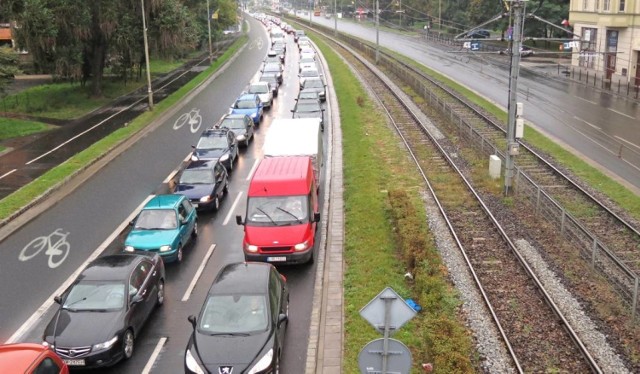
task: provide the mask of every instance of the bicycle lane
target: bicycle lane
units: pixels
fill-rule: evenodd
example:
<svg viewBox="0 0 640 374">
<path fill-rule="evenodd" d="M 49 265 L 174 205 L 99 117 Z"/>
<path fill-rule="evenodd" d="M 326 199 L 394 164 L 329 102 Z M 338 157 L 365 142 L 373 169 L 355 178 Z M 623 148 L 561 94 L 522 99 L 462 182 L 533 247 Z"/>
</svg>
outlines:
<svg viewBox="0 0 640 374">
<path fill-rule="evenodd" d="M 74 273 L 107 237 L 146 199 L 179 164 L 191 150 L 190 146 L 195 144 L 201 130 L 214 123 L 227 111 L 232 99 L 228 92 L 241 92 L 258 67 L 266 50 L 244 48 L 234 60 L 227 65 L 226 70 L 188 96 L 180 105 L 157 120 L 157 128 L 146 130 L 137 136 L 138 140 L 131 140 L 132 146 L 111 160 L 104 160 L 109 164 L 67 196 L 50 195 L 49 200 L 56 202 L 50 208 L 10 234 L 0 245 L 0 340 L 4 342 Z M 58 229 L 68 234 L 69 255 L 58 267 L 49 267 L 49 257 L 44 253 L 57 242 L 56 237 L 51 238 L 52 246 L 46 245 L 40 253 L 25 261 L 19 261 L 20 253 L 29 243 L 38 238 L 46 238 Z M 199 110 L 202 121 L 199 127 L 187 123 L 176 130 L 172 129 L 179 117 L 193 109 Z M 72 182 L 64 186 L 61 190 L 70 189 Z"/>
</svg>

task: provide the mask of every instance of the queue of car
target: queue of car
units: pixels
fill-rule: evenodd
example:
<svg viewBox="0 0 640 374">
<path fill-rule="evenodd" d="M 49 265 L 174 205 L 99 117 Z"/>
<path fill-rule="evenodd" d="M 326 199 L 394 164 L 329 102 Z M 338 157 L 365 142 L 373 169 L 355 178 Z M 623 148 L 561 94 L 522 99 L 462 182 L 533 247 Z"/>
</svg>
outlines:
<svg viewBox="0 0 640 374">
<path fill-rule="evenodd" d="M 0 348 L 0 369 L 6 352 L 29 352 L 28 362 L 21 366 L 10 366 L 22 372 L 67 373 L 70 368 L 88 369 L 110 366 L 132 357 L 137 337 L 154 310 L 163 305 L 165 297 L 165 263 L 182 262 L 189 243 L 198 239 L 198 213 L 206 210 L 217 211 L 229 190 L 229 176 L 238 157 L 240 145 L 248 147 L 267 110 L 271 108 L 281 82 L 286 45 L 284 34 L 294 34 L 297 41 L 303 41 L 304 33 L 282 24 L 279 29 L 271 28 L 274 41 L 258 81 L 252 82 L 220 120 L 203 131 L 188 160 L 171 185 L 172 193 L 152 196 L 132 221 L 122 248 L 122 253 L 102 256 L 90 262 L 64 292 L 53 299 L 59 307 L 43 332 L 42 345 L 18 345 Z M 193 330 L 184 354 L 184 370 L 188 373 L 279 373 L 289 313 L 289 293 L 286 279 L 272 264 L 313 262 L 317 228 L 320 218 L 318 198 L 319 169 L 322 164 L 322 133 L 324 126 L 322 102 L 326 99 L 325 85 L 315 63 L 315 51 L 305 46 L 304 68 L 300 68 L 300 91 L 293 111 L 293 118 L 306 118 L 295 129 L 313 145 L 309 155 L 279 155 L 261 160 L 250 182 L 245 220 L 236 215 L 236 222 L 244 227 L 243 249 L 246 261 L 226 265 L 218 274 L 210 288 L 199 315 L 189 317 Z"/>
</svg>

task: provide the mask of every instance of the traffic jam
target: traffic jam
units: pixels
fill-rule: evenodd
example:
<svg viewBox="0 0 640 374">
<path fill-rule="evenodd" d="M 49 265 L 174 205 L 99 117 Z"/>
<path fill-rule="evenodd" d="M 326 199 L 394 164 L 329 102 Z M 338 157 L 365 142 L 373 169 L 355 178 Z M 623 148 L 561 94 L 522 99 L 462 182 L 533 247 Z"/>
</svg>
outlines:
<svg viewBox="0 0 640 374">
<path fill-rule="evenodd" d="M 198 313 L 189 315 L 186 321 L 172 321 L 170 316 L 164 323 L 190 328 L 188 340 L 179 354 L 185 373 L 277 373 L 282 371 L 287 328 L 291 323 L 290 311 L 298 301 L 291 298 L 292 282 L 311 272 L 319 251 L 326 140 L 325 136 L 327 87 L 315 47 L 304 33 L 271 16 L 256 14 L 270 35 L 267 50 L 259 71 L 231 104 L 226 114 L 213 124 L 205 123 L 199 110 L 194 109 L 176 119 L 173 130 L 188 129 L 200 135 L 181 164 L 166 180 L 166 193 L 150 195 L 133 214 L 121 234 L 121 248 L 115 253 L 98 255 L 75 273 L 75 278 L 63 292 L 55 296 L 50 320 L 45 321 L 41 345 L 27 343 L 3 346 L 3 351 L 12 349 L 30 362 L 24 369 L 16 363 L 13 367 L 21 372 L 66 373 L 70 370 L 111 368 L 117 372 L 133 372 L 121 366 L 137 352 L 140 337 L 151 334 L 148 322 L 158 312 L 168 315 L 168 295 L 175 295 L 170 274 L 177 278 L 199 242 L 213 240 L 198 224 L 226 207 L 231 220 L 242 232 L 233 245 L 241 249 L 244 260 L 225 263 L 206 285 L 206 295 L 199 300 L 201 307 Z M 68 232 L 57 231 L 58 239 L 41 237 L 20 250 L 20 261 L 30 261 L 48 245 L 49 265 L 52 269 L 63 262 L 69 253 Z M 249 148 L 258 149 L 260 155 L 246 177 L 247 187 L 232 200 L 230 189 L 232 177 L 249 153 Z M 198 280 L 217 245 L 211 245 L 182 300 L 186 300 L 202 280 Z M 292 107 L 285 104 L 286 93 L 297 93 Z M 148 366 L 135 372 L 149 372 L 152 366 Z M 287 269 L 295 269 L 292 276 L 285 275 Z M 164 372 L 160 366 L 152 371 Z M 290 86 L 283 92 L 286 81 Z"/>
</svg>

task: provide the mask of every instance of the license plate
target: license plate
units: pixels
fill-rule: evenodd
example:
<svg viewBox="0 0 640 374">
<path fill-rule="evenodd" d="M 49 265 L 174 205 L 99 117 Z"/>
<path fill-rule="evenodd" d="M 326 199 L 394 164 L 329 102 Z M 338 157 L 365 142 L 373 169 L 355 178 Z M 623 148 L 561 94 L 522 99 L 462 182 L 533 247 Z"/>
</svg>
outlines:
<svg viewBox="0 0 640 374">
<path fill-rule="evenodd" d="M 69 366 L 85 366 L 85 360 L 83 359 L 64 359 L 63 361 Z"/>
<path fill-rule="evenodd" d="M 192 203 L 192 204 L 194 208 L 198 208 L 198 204 L 196 203 Z"/>
<path fill-rule="evenodd" d="M 267 261 L 270 262 L 285 262 L 286 260 L 286 256 L 279 256 L 277 257 L 267 257 Z"/>
</svg>

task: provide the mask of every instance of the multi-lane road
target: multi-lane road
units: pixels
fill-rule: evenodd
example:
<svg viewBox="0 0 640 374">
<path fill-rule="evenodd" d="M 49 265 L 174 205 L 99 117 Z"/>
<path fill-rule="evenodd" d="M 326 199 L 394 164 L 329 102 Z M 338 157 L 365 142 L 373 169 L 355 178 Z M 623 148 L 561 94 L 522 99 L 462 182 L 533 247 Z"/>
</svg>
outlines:
<svg viewBox="0 0 640 374">
<path fill-rule="evenodd" d="M 6 238 L 0 245 L 0 321 L 0 341 L 18 341 L 41 342 L 42 331 L 53 313 L 53 296 L 63 290 L 87 261 L 101 254 L 120 252 L 128 223 L 151 194 L 166 192 L 168 179 L 188 156 L 202 129 L 216 122 L 256 75 L 270 42 L 263 25 L 250 18 L 250 42 L 224 70 L 194 92 L 153 125 L 157 126 L 75 190 Z M 264 136 L 273 118 L 290 116 L 298 90 L 297 50 L 292 37 L 288 36 L 284 81 L 277 99 L 257 131 L 254 142 L 242 152 L 230 178 L 230 191 L 217 213 L 199 213 L 199 235 L 196 242 L 186 248 L 184 261 L 180 264 L 167 264 L 166 302 L 153 315 L 137 339 L 133 358 L 103 372 L 138 373 L 150 368 L 157 373 L 174 373 L 183 371 L 184 348 L 192 331 L 187 316 L 199 312 L 213 278 L 225 263 L 244 260 L 242 249 L 242 227 L 236 225 L 233 215 L 244 214 L 247 189 L 250 177 L 262 155 L 261 150 Z M 282 268 L 281 272 L 287 277 L 291 294 L 290 320 L 282 366 L 283 372 L 299 373 L 304 371 L 312 302 L 315 264 Z M 45 251 L 26 261 L 20 261 L 20 251 L 38 237 L 46 237 L 49 249 L 68 242 L 69 254 L 57 267 L 52 267 Z M 195 129 L 185 125 L 175 130 L 174 125 L 179 116 L 194 109 L 198 110 L 203 119 L 201 126 Z"/>
</svg>

